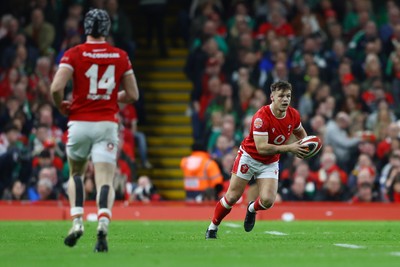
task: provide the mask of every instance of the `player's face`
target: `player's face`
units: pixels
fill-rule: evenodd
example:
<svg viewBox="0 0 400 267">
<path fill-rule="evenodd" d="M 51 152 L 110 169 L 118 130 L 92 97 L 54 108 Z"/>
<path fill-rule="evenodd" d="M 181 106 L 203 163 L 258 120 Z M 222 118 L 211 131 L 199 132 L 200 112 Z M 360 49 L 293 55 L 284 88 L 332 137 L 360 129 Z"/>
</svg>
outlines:
<svg viewBox="0 0 400 267">
<path fill-rule="evenodd" d="M 275 108 L 282 112 L 285 112 L 288 108 L 290 104 L 291 100 L 291 96 L 292 94 L 291 90 L 277 90 L 272 93 L 271 99 L 274 104 Z"/>
</svg>

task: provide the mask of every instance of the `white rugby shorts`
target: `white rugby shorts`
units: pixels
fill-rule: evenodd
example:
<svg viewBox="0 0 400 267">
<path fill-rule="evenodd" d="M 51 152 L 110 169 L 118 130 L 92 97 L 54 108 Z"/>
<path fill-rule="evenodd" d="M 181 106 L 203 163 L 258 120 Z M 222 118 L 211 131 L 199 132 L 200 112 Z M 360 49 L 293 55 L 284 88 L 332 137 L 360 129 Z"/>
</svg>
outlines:
<svg viewBox="0 0 400 267">
<path fill-rule="evenodd" d="M 95 122 L 81 121 L 70 121 L 68 124 L 68 138 L 66 150 L 68 156 L 73 160 L 86 160 L 90 155 L 93 162 L 104 162 L 116 164 L 117 153 L 118 149 L 118 124 L 114 122 L 106 121 Z"/>
<path fill-rule="evenodd" d="M 263 163 L 253 159 L 250 155 L 241 149 L 239 150 L 233 165 L 232 172 L 242 179 L 249 180 L 254 176 L 255 179 L 263 179 L 267 178 L 272 179 L 279 179 L 279 161 L 268 164 Z"/>
</svg>

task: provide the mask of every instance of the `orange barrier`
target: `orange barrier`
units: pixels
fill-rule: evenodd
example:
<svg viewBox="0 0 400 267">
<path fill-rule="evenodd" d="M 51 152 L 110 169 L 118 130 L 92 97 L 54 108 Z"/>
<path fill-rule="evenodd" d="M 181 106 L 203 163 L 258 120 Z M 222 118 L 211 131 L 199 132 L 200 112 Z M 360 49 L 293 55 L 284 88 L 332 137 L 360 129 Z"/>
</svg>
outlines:
<svg viewBox="0 0 400 267">
<path fill-rule="evenodd" d="M 353 204 L 345 203 L 298 202 L 297 202 L 276 203 L 269 211 L 258 212 L 257 216 L 259 220 L 278 220 L 285 219 L 289 220 L 293 219 L 298 220 L 400 220 L 400 204 L 386 203 Z M 114 204 L 113 213 L 113 220 L 210 220 L 213 214 L 215 203 L 201 203 L 203 204 L 180 202 L 132 203 L 128 204 L 124 202 L 118 202 Z M 69 219 L 69 210 L 68 203 L 55 201 L 53 202 L 37 202 L 33 203 L 23 202 L 0 202 L 0 220 L 65 220 Z M 242 220 L 245 213 L 246 205 L 242 204 L 237 204 L 233 209 L 226 219 L 229 220 Z M 85 211 L 86 219 L 95 218 L 96 210 L 95 203 L 89 202 L 85 204 Z"/>
</svg>

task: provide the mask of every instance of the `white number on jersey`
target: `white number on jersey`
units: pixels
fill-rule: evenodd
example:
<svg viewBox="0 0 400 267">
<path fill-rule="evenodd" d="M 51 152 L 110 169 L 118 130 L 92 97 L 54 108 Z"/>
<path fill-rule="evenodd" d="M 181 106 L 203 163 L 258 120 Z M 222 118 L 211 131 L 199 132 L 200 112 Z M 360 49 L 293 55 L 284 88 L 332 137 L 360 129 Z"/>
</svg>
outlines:
<svg viewBox="0 0 400 267">
<path fill-rule="evenodd" d="M 93 64 L 87 71 L 85 74 L 90 80 L 90 84 L 89 93 L 91 95 L 97 95 L 97 90 L 100 89 L 105 89 L 107 90 L 106 94 L 110 96 L 115 87 L 115 65 L 109 65 L 99 81 L 98 80 L 98 68 L 99 68 L 97 64 Z"/>
</svg>

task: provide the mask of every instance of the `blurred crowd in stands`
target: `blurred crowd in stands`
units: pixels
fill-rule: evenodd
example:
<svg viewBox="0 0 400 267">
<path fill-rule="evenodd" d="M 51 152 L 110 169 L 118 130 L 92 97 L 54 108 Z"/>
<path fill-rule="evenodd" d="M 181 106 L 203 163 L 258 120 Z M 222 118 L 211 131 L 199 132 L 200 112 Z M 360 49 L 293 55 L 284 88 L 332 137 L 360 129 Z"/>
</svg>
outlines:
<svg viewBox="0 0 400 267">
<path fill-rule="evenodd" d="M 252 115 L 262 106 L 270 103 L 270 85 L 279 80 L 288 80 L 293 86 L 292 106 L 299 110 L 303 125 L 309 135 L 318 135 L 324 142 L 323 150 L 316 156 L 308 160 L 302 160 L 291 155 L 282 155 L 279 192 L 280 201 L 305 201 L 400 202 L 400 105 L 400 1 L 351 0 L 347 1 L 315 0 L 273 0 L 231 1 L 207 0 L 194 2 L 182 17 L 187 18 L 186 39 L 190 51 L 186 62 L 185 73 L 192 82 L 191 115 L 195 141 L 204 143 L 210 154 L 220 165 L 225 180 L 229 179 L 235 153 L 241 141 L 248 133 Z"/>
<path fill-rule="evenodd" d="M 213 159 L 218 163 L 225 182 L 229 179 L 231 167 L 239 144 L 248 133 L 252 115 L 260 107 L 269 103 L 269 85 L 278 80 L 288 80 L 294 87 L 292 105 L 299 110 L 303 124 L 309 135 L 319 135 L 324 142 L 323 150 L 312 159 L 304 160 L 288 155 L 282 155 L 279 196 L 282 201 L 305 201 L 400 202 L 400 83 L 400 1 L 384 0 L 380 1 L 364 0 L 335 1 L 331 0 L 194 0 L 189 1 L 168 1 L 178 3 L 177 28 L 189 51 L 184 71 L 193 86 L 190 113 L 195 141 L 203 144 Z M 121 10 L 118 0 L 30 0 L 7 13 L 1 12 L 0 29 L 0 198 L 8 200 L 27 200 L 66 199 L 64 185 L 68 178 L 68 165 L 65 160 L 66 120 L 52 105 L 49 87 L 62 54 L 69 48 L 84 41 L 82 19 L 89 7 L 106 8 L 112 20 L 111 33 L 107 41 L 125 50 L 133 58 L 135 51 L 130 15 Z M 138 117 L 134 105 L 121 106 L 121 144 L 116 177 L 117 199 L 160 199 L 147 176 L 140 180 L 135 177 L 135 145 L 144 149 L 141 161 L 144 168 L 152 168 L 146 157 L 144 136 L 136 131 Z M 168 0 L 150 1 L 140 0 L 139 5 L 149 14 L 158 14 L 163 17 Z M 85 178 L 86 199 L 94 199 L 93 167 L 89 164 Z M 160 56 L 168 56 L 164 35 L 158 33 Z M 162 19 L 154 21 L 156 30 L 163 24 Z M 175 31 L 169 38 L 177 38 Z M 69 85 L 69 96 L 73 85 Z"/>
</svg>

